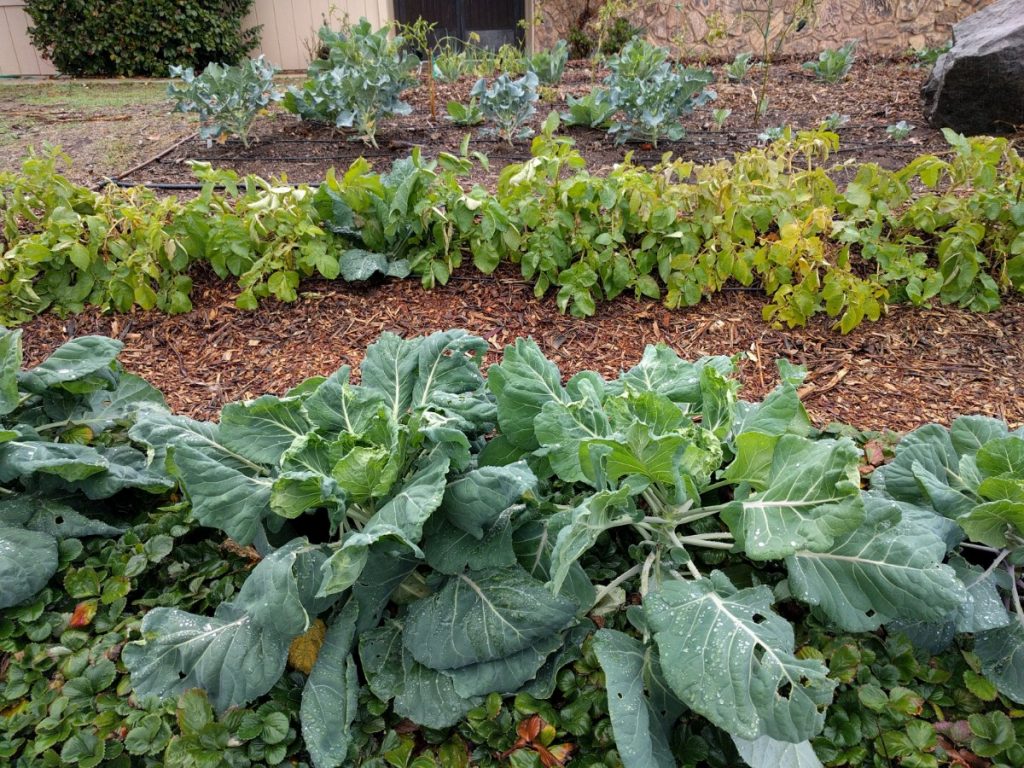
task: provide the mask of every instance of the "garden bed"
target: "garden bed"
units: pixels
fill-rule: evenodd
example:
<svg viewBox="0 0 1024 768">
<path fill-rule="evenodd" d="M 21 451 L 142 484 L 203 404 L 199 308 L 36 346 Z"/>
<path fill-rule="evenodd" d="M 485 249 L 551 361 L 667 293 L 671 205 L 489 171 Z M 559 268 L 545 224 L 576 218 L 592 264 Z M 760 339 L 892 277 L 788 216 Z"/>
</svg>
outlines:
<svg viewBox="0 0 1024 768">
<path fill-rule="evenodd" d="M 767 90 L 769 110 L 755 128 L 753 91 L 758 87 L 756 68 L 742 84 L 726 81 L 721 66 L 715 66 L 717 100 L 682 119 L 688 134 L 681 141 L 662 141 L 657 148 L 640 144 L 615 145 L 602 130 L 563 127 L 562 132 L 572 137 L 591 169 L 609 168 L 631 151 L 635 161 L 648 165 L 659 162 L 664 152 L 705 165 L 759 144 L 758 134 L 768 128 L 789 125 L 796 129 L 814 129 L 832 112 L 850 117 L 840 131 L 840 148 L 835 161 L 875 162 L 894 170 L 925 152 L 941 153 L 948 149 L 940 131 L 924 125 L 920 110 L 919 89 L 927 73 L 905 59 L 857 62 L 847 80 L 836 84 L 821 83 L 792 59 L 772 67 Z M 529 140 L 521 140 L 510 146 L 503 140 L 481 134 L 480 128 L 457 127 L 444 117 L 448 100 L 466 101 L 474 79 L 466 76 L 454 84 L 437 83 L 436 118 L 431 118 L 427 82 L 405 96 L 413 108 L 411 115 L 386 120 L 378 135 L 378 148 L 368 147 L 327 126 L 301 122 L 277 106 L 269 117 L 255 121 L 248 148 L 236 140 L 210 145 L 195 137 L 153 163 L 131 174 L 123 181 L 143 183 L 188 183 L 194 181 L 186 161 L 199 160 L 242 173 L 267 177 L 285 174 L 291 182 L 319 183 L 331 167 L 343 168 L 362 155 L 378 170 L 385 170 L 393 159 L 407 156 L 411 148 L 418 145 L 427 157 L 442 151 L 456 153 L 467 132 L 474 134 L 470 149 L 482 152 L 490 158 L 491 174 L 477 173 L 476 180 L 488 185 L 504 165 L 529 158 Z M 531 123 L 535 129 L 551 110 L 566 111 L 566 96 L 582 96 L 603 78 L 581 62 L 571 62 L 560 85 L 550 92 L 558 98 L 537 103 L 537 114 Z M 890 139 L 885 128 L 902 120 L 915 126 L 907 140 Z M 711 110 L 721 108 L 733 111 L 720 130 L 714 125 Z"/>
</svg>

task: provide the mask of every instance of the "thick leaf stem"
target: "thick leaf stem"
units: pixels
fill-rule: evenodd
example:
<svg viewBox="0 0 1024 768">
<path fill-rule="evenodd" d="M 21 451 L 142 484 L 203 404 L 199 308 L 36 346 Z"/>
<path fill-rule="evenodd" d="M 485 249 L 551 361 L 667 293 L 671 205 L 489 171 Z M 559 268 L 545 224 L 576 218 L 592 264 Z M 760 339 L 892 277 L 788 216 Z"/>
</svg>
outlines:
<svg viewBox="0 0 1024 768">
<path fill-rule="evenodd" d="M 1024 626 L 1024 607 L 1021 602 L 1020 593 L 1018 588 L 1016 570 L 1013 565 L 1008 565 L 1007 570 L 1009 574 L 1011 582 L 1011 589 L 1013 601 L 1013 606 L 1017 614 L 1019 622 Z"/>
<path fill-rule="evenodd" d="M 598 591 L 591 607 L 599 605 L 603 599 L 623 583 L 639 574 L 644 565 L 638 563 L 618 576 Z"/>
<path fill-rule="evenodd" d="M 975 586 L 983 581 L 997 569 L 997 568 L 1010 553 L 1010 550 L 1002 550 L 999 554 L 986 569 L 986 570 L 982 573 L 968 585 L 964 585 L 969 588 Z"/>
</svg>

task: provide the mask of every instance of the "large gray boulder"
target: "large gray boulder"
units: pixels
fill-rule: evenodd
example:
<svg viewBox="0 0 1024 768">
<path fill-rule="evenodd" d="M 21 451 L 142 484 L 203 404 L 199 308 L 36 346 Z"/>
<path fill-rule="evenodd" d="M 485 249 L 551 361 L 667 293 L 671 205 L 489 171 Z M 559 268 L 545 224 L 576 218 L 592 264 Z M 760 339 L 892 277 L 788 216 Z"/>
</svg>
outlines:
<svg viewBox="0 0 1024 768">
<path fill-rule="evenodd" d="M 934 127 L 949 127 L 964 134 L 1005 133 L 1012 132 L 1024 124 L 1024 0 L 998 0 L 953 27 L 953 48 L 938 60 L 927 82 L 922 89 L 925 117 Z"/>
</svg>

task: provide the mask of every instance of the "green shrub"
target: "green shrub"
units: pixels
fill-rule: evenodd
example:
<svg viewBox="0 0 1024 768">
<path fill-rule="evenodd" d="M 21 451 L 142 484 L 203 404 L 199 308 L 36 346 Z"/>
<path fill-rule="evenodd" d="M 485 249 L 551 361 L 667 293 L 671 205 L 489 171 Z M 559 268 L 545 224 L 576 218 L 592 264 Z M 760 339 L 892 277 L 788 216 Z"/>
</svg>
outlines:
<svg viewBox="0 0 1024 768">
<path fill-rule="evenodd" d="M 100 3 L 83 0 L 26 0 L 26 10 L 35 24 L 28 29 L 33 45 L 64 74 L 94 76 L 166 76 L 171 65 L 203 68 L 211 62 L 237 62 L 259 43 L 260 27 L 242 29 L 242 21 L 253 5 L 253 0 L 218 0 L 212 3 L 193 0 L 112 0 Z"/>
</svg>

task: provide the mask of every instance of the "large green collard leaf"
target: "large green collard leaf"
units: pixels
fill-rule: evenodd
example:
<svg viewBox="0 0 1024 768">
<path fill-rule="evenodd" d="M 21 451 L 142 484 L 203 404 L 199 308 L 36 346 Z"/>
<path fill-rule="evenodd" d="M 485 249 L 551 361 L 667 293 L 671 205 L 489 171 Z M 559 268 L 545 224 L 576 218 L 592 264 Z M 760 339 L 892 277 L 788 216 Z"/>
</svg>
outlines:
<svg viewBox="0 0 1024 768">
<path fill-rule="evenodd" d="M 956 519 L 972 541 L 999 548 L 1009 547 L 1024 537 L 1024 503 L 1004 499 L 980 504 Z"/>
<path fill-rule="evenodd" d="M 69 482 L 74 482 L 105 472 L 110 468 L 110 464 L 100 451 L 92 446 L 46 442 L 39 440 L 15 440 L 0 443 L 0 482 L 8 482 L 21 478 L 29 478 L 36 473 L 53 475 Z"/>
<path fill-rule="evenodd" d="M 481 391 L 485 382 L 479 368 L 488 349 L 487 341 L 461 330 L 451 330 L 432 334 L 423 339 L 417 351 L 417 373 L 412 394 L 412 409 L 444 406 L 452 402 L 451 397 Z"/>
<path fill-rule="evenodd" d="M 411 407 L 418 365 L 418 349 L 422 341 L 421 337 L 407 340 L 389 332 L 384 332 L 375 343 L 367 347 L 365 358 L 360 368 L 363 386 L 381 395 L 384 402 L 396 420 Z"/>
<path fill-rule="evenodd" d="M 554 634 L 536 642 L 531 646 L 509 656 L 443 671 L 446 675 L 452 679 L 456 693 L 465 698 L 470 698 L 487 695 L 491 693 L 510 694 L 514 693 L 536 676 L 550 654 L 559 649 L 565 641 L 562 634 Z"/>
<path fill-rule="evenodd" d="M 130 431 L 131 439 L 152 447 L 158 455 L 165 454 L 173 474 L 178 477 L 192 504 L 194 518 L 203 524 L 221 529 L 241 544 L 249 544 L 262 532 L 262 521 L 270 512 L 270 500 L 273 483 L 267 475 L 267 470 L 224 444 L 217 425 L 195 421 L 159 410 L 147 409 L 141 411 L 139 420 Z"/>
<path fill-rule="evenodd" d="M 0 591 L 0 609 L 13 606 L 33 596 L 42 589 L 57 570 L 58 562 L 58 551 L 56 538 L 46 533 L 20 528 L 0 526 Z"/>
<path fill-rule="evenodd" d="M 394 699 L 394 709 L 397 714 L 421 725 L 433 728 L 446 728 L 457 724 L 477 702 L 458 695 L 450 677 L 418 663 L 404 646 L 401 624 L 393 623 L 362 633 L 359 638 L 359 655 L 370 690 L 379 698 L 386 701 Z"/>
<path fill-rule="evenodd" d="M 273 483 L 269 478 L 250 475 L 221 462 L 207 453 L 187 445 L 174 447 L 172 457 L 192 506 L 193 517 L 202 524 L 222 530 L 242 545 L 246 545 L 255 540 L 262 530 L 262 521 L 268 514 Z"/>
<path fill-rule="evenodd" d="M 0 326 L 0 416 L 6 415 L 16 409 L 20 400 L 20 395 L 18 385 L 18 376 L 22 363 L 21 330 L 9 330 Z"/>
<path fill-rule="evenodd" d="M 297 540 L 262 560 L 248 577 L 234 600 L 220 604 L 212 618 L 170 608 L 156 608 L 147 613 L 142 623 L 143 641 L 125 647 L 123 658 L 131 674 L 132 685 L 139 696 L 175 697 L 191 688 L 200 687 L 208 693 L 212 704 L 220 711 L 245 704 L 269 691 L 283 673 L 291 640 L 308 629 L 309 616 L 302 600 L 299 582 L 293 570 L 305 542 Z"/>
<path fill-rule="evenodd" d="M 142 378 L 119 371 L 113 388 L 101 389 L 81 395 L 73 395 L 61 392 L 47 392 L 44 398 L 45 410 L 50 421 L 66 421 L 69 426 L 86 426 L 95 434 L 111 429 L 117 425 L 131 423 L 140 408 L 166 409 L 166 402 L 162 394 Z"/>
<path fill-rule="evenodd" d="M 825 552 L 799 551 L 786 559 L 790 586 L 795 597 L 820 608 L 833 623 L 846 631 L 867 632 L 894 618 L 927 621 L 940 621 L 956 611 L 966 598 L 966 593 L 954 570 L 942 564 L 946 554 L 946 545 L 931 529 L 914 520 L 901 519 L 900 504 L 873 494 L 864 494 L 865 516 L 863 524 L 857 529 L 839 538 L 831 549 Z"/>
<path fill-rule="evenodd" d="M 824 722 L 824 707 L 830 702 L 835 683 L 827 677 L 827 670 L 818 660 L 802 660 L 794 656 L 794 637 L 791 625 L 771 610 L 774 596 L 767 586 L 736 590 L 725 576 L 716 571 L 711 577 L 690 582 L 670 582 L 645 597 L 645 615 L 661 654 L 665 678 L 672 690 L 686 705 L 733 735 L 753 739 L 765 734 L 782 741 L 799 742 L 818 734 Z"/>
<path fill-rule="evenodd" d="M 728 357 L 706 357 L 693 362 L 683 361 L 668 345 L 647 345 L 639 363 L 619 378 L 620 383 L 637 392 L 648 391 L 664 395 L 677 404 L 688 404 L 692 410 L 700 410 L 702 405 L 701 375 L 704 368 L 708 366 L 724 376 L 732 373 L 734 367 Z"/>
<path fill-rule="evenodd" d="M 976 637 L 974 649 L 982 663 L 982 669 L 986 677 L 995 683 L 1000 692 L 1019 704 L 1024 704 L 1024 623 L 1018 617 L 1007 626 L 981 633 Z"/>
<path fill-rule="evenodd" d="M 480 467 L 450 482 L 445 490 L 440 510 L 451 525 L 464 531 L 476 539 L 481 539 L 504 511 L 520 500 L 526 492 L 536 490 L 537 478 L 524 462 L 518 462 L 500 467 Z"/>
<path fill-rule="evenodd" d="M 266 395 L 254 400 L 228 404 L 221 410 L 219 436 L 223 446 L 248 459 L 259 464 L 277 464 L 285 452 L 297 438 L 304 436 L 309 430 L 310 426 L 302 411 L 302 400 L 298 398 L 282 398 Z"/>
<path fill-rule="evenodd" d="M 863 518 L 863 502 L 860 495 L 858 466 L 860 453 L 850 440 L 809 440 L 795 435 L 785 435 L 777 442 L 766 487 L 726 507 L 722 516 L 749 556 L 756 560 L 780 559 L 801 550 L 825 551 L 831 548 L 838 537 L 857 528 Z"/>
<path fill-rule="evenodd" d="M 560 374 L 556 366 L 546 359 L 534 340 L 517 339 L 514 345 L 506 347 L 502 363 L 489 367 L 487 380 L 488 386 L 496 398 L 498 420 L 502 434 L 514 445 L 524 450 L 534 450 L 541 446 L 535 434 L 535 421 L 545 404 L 552 401 L 569 402 L 569 397 L 562 385 Z"/>
<path fill-rule="evenodd" d="M 89 391 L 102 387 L 99 382 L 86 384 L 81 381 L 97 375 L 108 372 L 123 347 L 120 341 L 100 336 L 86 336 L 71 340 L 60 347 L 41 364 L 21 375 L 21 386 L 31 392 L 40 393 L 49 388 L 61 386 L 65 386 L 76 391 Z M 82 382 L 82 387 L 73 385 Z"/>
<path fill-rule="evenodd" d="M 593 648 L 605 676 L 609 712 L 617 749 L 625 768 L 675 768 L 676 762 L 668 743 L 668 737 L 662 722 L 644 691 L 645 648 L 639 641 L 615 630 L 602 629 L 595 634 Z"/>
<path fill-rule="evenodd" d="M 351 738 L 350 727 L 357 714 L 359 683 L 356 667 L 352 654 L 358 608 L 352 601 L 334 621 L 328 630 L 314 666 L 303 690 L 300 708 L 300 719 L 304 743 L 316 768 L 337 768 L 345 762 Z"/>
<path fill-rule="evenodd" d="M 174 481 L 160 466 L 151 464 L 145 454 L 128 445 L 115 445 L 97 449 L 101 456 L 108 464 L 106 471 L 93 474 L 81 479 L 70 482 L 58 481 L 53 477 L 35 477 L 40 492 L 67 490 L 79 491 L 91 500 L 106 499 L 125 489 L 132 488 L 155 494 L 167 492 L 174 487 Z"/>
<path fill-rule="evenodd" d="M 958 419 L 958 442 L 954 444 L 950 431 L 936 424 L 928 424 L 906 435 L 897 446 L 894 460 L 876 470 L 872 475 L 872 487 L 883 491 L 895 499 L 933 508 L 938 514 L 951 518 L 955 518 L 970 511 L 976 502 L 972 489 L 972 475 L 976 470 L 970 451 L 979 437 L 977 430 L 971 430 Z M 958 453 L 957 446 L 966 452 Z"/>
<path fill-rule="evenodd" d="M 349 366 L 343 366 L 326 379 L 310 394 L 303 404 L 307 418 L 319 429 L 326 433 L 346 433 L 354 435 L 361 435 L 366 432 L 372 421 L 380 417 L 381 412 L 387 408 L 383 395 L 379 392 L 364 387 L 354 386 L 349 383 L 350 371 Z"/>
<path fill-rule="evenodd" d="M 465 531 L 454 526 L 445 518 L 439 515 L 432 516 L 424 526 L 424 536 L 421 545 L 427 563 L 436 570 L 446 575 L 456 575 L 466 570 L 479 570 L 513 565 L 516 561 L 513 543 L 514 524 L 513 519 L 516 508 L 510 507 L 502 512 L 479 540 Z"/>
<path fill-rule="evenodd" d="M 611 427 L 600 403 L 591 398 L 570 402 L 551 400 L 543 404 L 534 424 L 536 438 L 544 448 L 545 455 L 556 475 L 565 482 L 586 482 L 588 478 L 580 463 L 580 447 L 585 441 L 607 437 L 611 434 Z"/>
<path fill-rule="evenodd" d="M 575 619 L 576 607 L 570 600 L 552 595 L 543 584 L 533 579 L 519 566 L 462 574 L 449 578 L 440 591 L 411 605 L 405 623 L 404 644 L 417 661 L 433 669 L 444 670 L 501 659 L 519 653 L 569 626 Z"/>
<path fill-rule="evenodd" d="M 396 541 L 421 558 L 423 554 L 419 546 L 424 524 L 433 512 L 440 506 L 445 490 L 449 460 L 444 456 L 435 454 L 367 523 L 361 531 L 347 535 L 341 546 L 325 563 L 321 595 L 337 594 L 352 585 L 358 578 L 367 560 L 370 546 L 384 540 Z"/>
<path fill-rule="evenodd" d="M 589 495 L 572 510 L 570 520 L 558 533 L 551 555 L 551 589 L 555 594 L 559 594 L 573 566 L 586 551 L 593 547 L 602 533 L 612 528 L 639 521 L 640 515 L 632 502 L 629 488 L 624 487 L 614 491 L 604 491 Z"/>
<path fill-rule="evenodd" d="M 18 494 L 0 501 L 0 527 L 22 528 L 50 535 L 58 539 L 97 536 L 114 536 L 122 533 L 123 529 L 84 516 L 71 506 L 42 495 Z"/>
<path fill-rule="evenodd" d="M 734 737 L 733 741 L 741 758 L 752 768 L 822 768 L 822 764 L 809 741 L 794 743 L 779 741 L 767 736 L 762 736 L 752 740 Z"/>
</svg>

